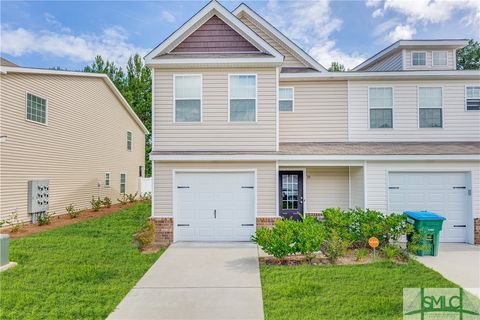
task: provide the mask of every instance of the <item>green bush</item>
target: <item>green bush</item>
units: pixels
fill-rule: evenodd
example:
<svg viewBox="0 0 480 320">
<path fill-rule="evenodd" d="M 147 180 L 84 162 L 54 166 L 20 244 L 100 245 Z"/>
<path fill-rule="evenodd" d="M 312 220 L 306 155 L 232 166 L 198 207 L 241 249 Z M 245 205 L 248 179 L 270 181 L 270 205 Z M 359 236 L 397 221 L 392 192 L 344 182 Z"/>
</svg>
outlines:
<svg viewBox="0 0 480 320">
<path fill-rule="evenodd" d="M 102 205 L 106 207 L 106 208 L 110 208 L 112 203 L 112 202 L 111 198 L 110 198 L 106 196 L 102 201 Z"/>
<path fill-rule="evenodd" d="M 74 218 L 75 218 L 79 215 L 80 211 L 76 210 L 73 204 L 71 204 L 65 208 L 69 217 L 73 219 Z"/>
<path fill-rule="evenodd" d="M 364 247 L 357 249 L 355 253 L 356 257 L 356 260 L 359 261 L 363 260 L 367 255 L 368 253 L 368 249 Z"/>
<path fill-rule="evenodd" d="M 92 198 L 90 202 L 91 204 L 92 210 L 96 212 L 97 210 L 98 212 L 102 205 L 102 200 L 99 198 L 95 199 L 95 198 L 93 195 Z"/>
<path fill-rule="evenodd" d="M 135 194 L 128 194 L 126 195 L 127 199 L 128 202 L 132 203 L 136 201 L 136 198 L 138 194 L 138 192 L 133 193 Z"/>
<path fill-rule="evenodd" d="M 39 226 L 48 225 L 51 223 L 51 218 L 53 214 L 47 213 L 49 212 L 43 212 L 45 213 L 38 214 L 37 217 L 37 223 Z"/>
<path fill-rule="evenodd" d="M 295 236 L 296 221 L 288 219 L 277 220 L 272 230 L 264 227 L 258 229 L 252 237 L 252 241 L 256 243 L 268 254 L 280 259 L 288 255 L 296 253 L 293 248 Z"/>
<path fill-rule="evenodd" d="M 117 201 L 122 205 L 124 205 L 128 203 L 127 195 L 126 194 L 122 194 L 122 197 L 121 198 L 117 198 Z"/>
<path fill-rule="evenodd" d="M 140 249 L 144 248 L 153 242 L 155 235 L 155 225 L 153 221 L 149 220 L 143 228 L 138 232 L 134 235 L 134 240 L 137 244 Z"/>
<path fill-rule="evenodd" d="M 320 248 L 323 254 L 333 263 L 334 263 L 341 257 L 345 255 L 348 248 L 351 244 L 351 242 L 345 239 L 339 234 L 337 229 L 332 229 L 327 231 L 327 238 L 323 242 Z"/>
<path fill-rule="evenodd" d="M 324 229 L 322 223 L 315 218 L 310 216 L 306 216 L 302 221 L 296 221 L 292 224 L 294 228 L 293 233 L 293 246 L 292 248 L 295 253 L 299 253 L 306 256 L 309 260 L 313 257 L 313 253 L 320 250 L 320 246 L 325 239 Z"/>
</svg>

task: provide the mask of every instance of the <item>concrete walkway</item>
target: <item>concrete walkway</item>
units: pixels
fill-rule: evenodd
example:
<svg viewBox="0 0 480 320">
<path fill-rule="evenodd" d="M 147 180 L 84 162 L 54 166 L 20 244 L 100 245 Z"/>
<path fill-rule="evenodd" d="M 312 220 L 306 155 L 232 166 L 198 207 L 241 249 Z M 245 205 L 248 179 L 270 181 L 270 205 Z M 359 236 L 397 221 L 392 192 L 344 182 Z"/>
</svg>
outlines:
<svg viewBox="0 0 480 320">
<path fill-rule="evenodd" d="M 247 243 L 175 243 L 169 247 L 110 315 L 108 319 L 139 319 L 143 320 L 152 319 L 263 319 L 263 307 L 257 248 L 255 244 Z"/>
<path fill-rule="evenodd" d="M 460 243 L 440 243 L 439 252 L 437 257 L 428 256 L 422 257 L 417 257 L 418 260 L 427 266 L 442 274 L 446 278 L 480 297 L 480 247 L 472 245 Z"/>
</svg>

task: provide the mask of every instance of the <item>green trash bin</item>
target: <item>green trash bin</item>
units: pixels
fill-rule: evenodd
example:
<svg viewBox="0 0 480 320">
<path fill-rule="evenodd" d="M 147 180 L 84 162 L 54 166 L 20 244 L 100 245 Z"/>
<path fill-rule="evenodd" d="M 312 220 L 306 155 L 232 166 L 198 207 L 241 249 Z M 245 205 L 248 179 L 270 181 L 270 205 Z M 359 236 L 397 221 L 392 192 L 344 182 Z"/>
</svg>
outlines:
<svg viewBox="0 0 480 320">
<path fill-rule="evenodd" d="M 423 239 L 421 240 L 420 245 L 425 246 L 422 250 L 417 250 L 416 254 L 419 256 L 438 256 L 439 239 L 439 235 L 442 228 L 443 222 L 446 218 L 435 213 L 426 211 L 406 211 L 403 213 L 407 215 L 407 222 L 411 223 L 419 232 L 423 232 L 425 235 Z M 406 240 L 410 241 L 410 237 Z"/>
</svg>

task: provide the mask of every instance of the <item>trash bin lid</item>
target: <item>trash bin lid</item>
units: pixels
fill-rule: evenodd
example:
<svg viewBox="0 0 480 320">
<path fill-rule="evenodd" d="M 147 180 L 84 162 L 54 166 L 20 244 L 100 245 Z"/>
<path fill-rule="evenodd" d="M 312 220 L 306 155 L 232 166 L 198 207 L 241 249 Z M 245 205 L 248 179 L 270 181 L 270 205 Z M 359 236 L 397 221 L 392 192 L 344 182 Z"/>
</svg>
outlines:
<svg viewBox="0 0 480 320">
<path fill-rule="evenodd" d="M 427 211 L 404 211 L 404 214 L 416 220 L 446 220 L 446 218 L 435 213 Z"/>
</svg>

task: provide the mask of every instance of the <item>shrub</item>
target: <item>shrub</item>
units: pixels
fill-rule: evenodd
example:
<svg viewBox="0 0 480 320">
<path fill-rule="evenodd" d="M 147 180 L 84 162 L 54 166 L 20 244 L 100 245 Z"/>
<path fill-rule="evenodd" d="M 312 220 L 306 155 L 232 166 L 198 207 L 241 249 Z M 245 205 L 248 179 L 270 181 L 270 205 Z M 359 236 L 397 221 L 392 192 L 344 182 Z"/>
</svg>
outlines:
<svg viewBox="0 0 480 320">
<path fill-rule="evenodd" d="M 324 230 L 322 223 L 315 218 L 311 216 L 307 216 L 301 221 L 294 221 L 293 226 L 293 242 L 294 244 L 292 249 L 296 253 L 300 253 L 306 256 L 309 261 L 314 257 L 313 253 L 320 250 L 320 246 L 325 239 Z"/>
<path fill-rule="evenodd" d="M 111 198 L 110 198 L 106 196 L 102 201 L 102 205 L 106 207 L 106 208 L 110 208 L 112 203 Z"/>
<path fill-rule="evenodd" d="M 322 242 L 321 249 L 322 253 L 334 264 L 339 258 L 344 256 L 348 247 L 351 245 L 351 242 L 341 237 L 337 229 L 334 229 L 329 231 L 327 235 L 327 239 Z"/>
<path fill-rule="evenodd" d="M 73 219 L 74 218 L 76 218 L 79 214 L 81 212 L 75 209 L 73 204 L 70 204 L 70 205 L 66 207 L 66 210 L 69 217 Z"/>
<path fill-rule="evenodd" d="M 388 245 L 383 248 L 383 252 L 386 258 L 388 259 L 392 259 L 400 256 L 400 248 L 396 247 L 398 246 Z"/>
<path fill-rule="evenodd" d="M 128 200 L 126 194 L 122 194 L 122 197 L 121 198 L 117 198 L 117 201 L 122 205 L 124 205 L 128 203 Z"/>
<path fill-rule="evenodd" d="M 151 192 L 147 192 L 140 196 L 141 199 L 146 201 L 150 201 L 152 197 Z"/>
<path fill-rule="evenodd" d="M 155 226 L 154 222 L 150 220 L 146 224 L 141 230 L 134 235 L 134 239 L 140 249 L 144 248 L 153 242 L 155 235 Z"/>
<path fill-rule="evenodd" d="M 424 231 L 420 231 L 416 230 L 412 225 L 408 231 L 408 233 L 407 252 L 415 254 L 419 251 L 426 250 L 430 250 L 432 245 L 428 243 L 424 243 L 424 239 L 425 239 L 427 235 Z"/>
<path fill-rule="evenodd" d="M 90 202 L 91 204 L 92 210 L 96 212 L 97 210 L 98 212 L 102 205 L 102 200 L 99 198 L 95 199 L 95 198 L 93 195 L 92 198 Z"/>
<path fill-rule="evenodd" d="M 323 211 L 324 221 L 325 226 L 327 230 L 335 230 L 338 236 L 346 240 L 353 240 L 352 237 L 351 227 L 354 222 L 354 218 L 351 211 L 344 211 L 339 208 L 328 208 Z"/>
<path fill-rule="evenodd" d="M 10 231 L 11 233 L 15 233 L 21 230 L 23 227 L 22 222 L 21 224 L 18 218 L 18 213 L 16 212 L 12 212 L 9 217 L 9 218 L 2 220 L 0 220 L 0 227 L 3 227 L 4 225 L 11 226 Z"/>
<path fill-rule="evenodd" d="M 37 223 L 39 226 L 48 225 L 51 223 L 51 218 L 53 214 L 47 213 L 49 212 L 46 212 L 38 214 L 37 219 Z"/>
<path fill-rule="evenodd" d="M 368 249 L 364 247 L 356 250 L 355 255 L 356 253 L 356 260 L 359 261 L 363 260 L 367 255 L 368 253 Z"/>
<path fill-rule="evenodd" d="M 263 227 L 258 229 L 252 237 L 252 241 L 256 243 L 268 254 L 280 259 L 288 255 L 295 253 L 294 246 L 294 241 L 295 237 L 294 232 L 296 221 L 288 219 L 283 219 L 277 221 L 272 229 Z"/>
<path fill-rule="evenodd" d="M 138 194 L 138 192 L 133 193 L 135 194 L 128 194 L 126 195 L 127 199 L 128 202 L 132 203 L 136 201 L 136 198 Z"/>
</svg>

